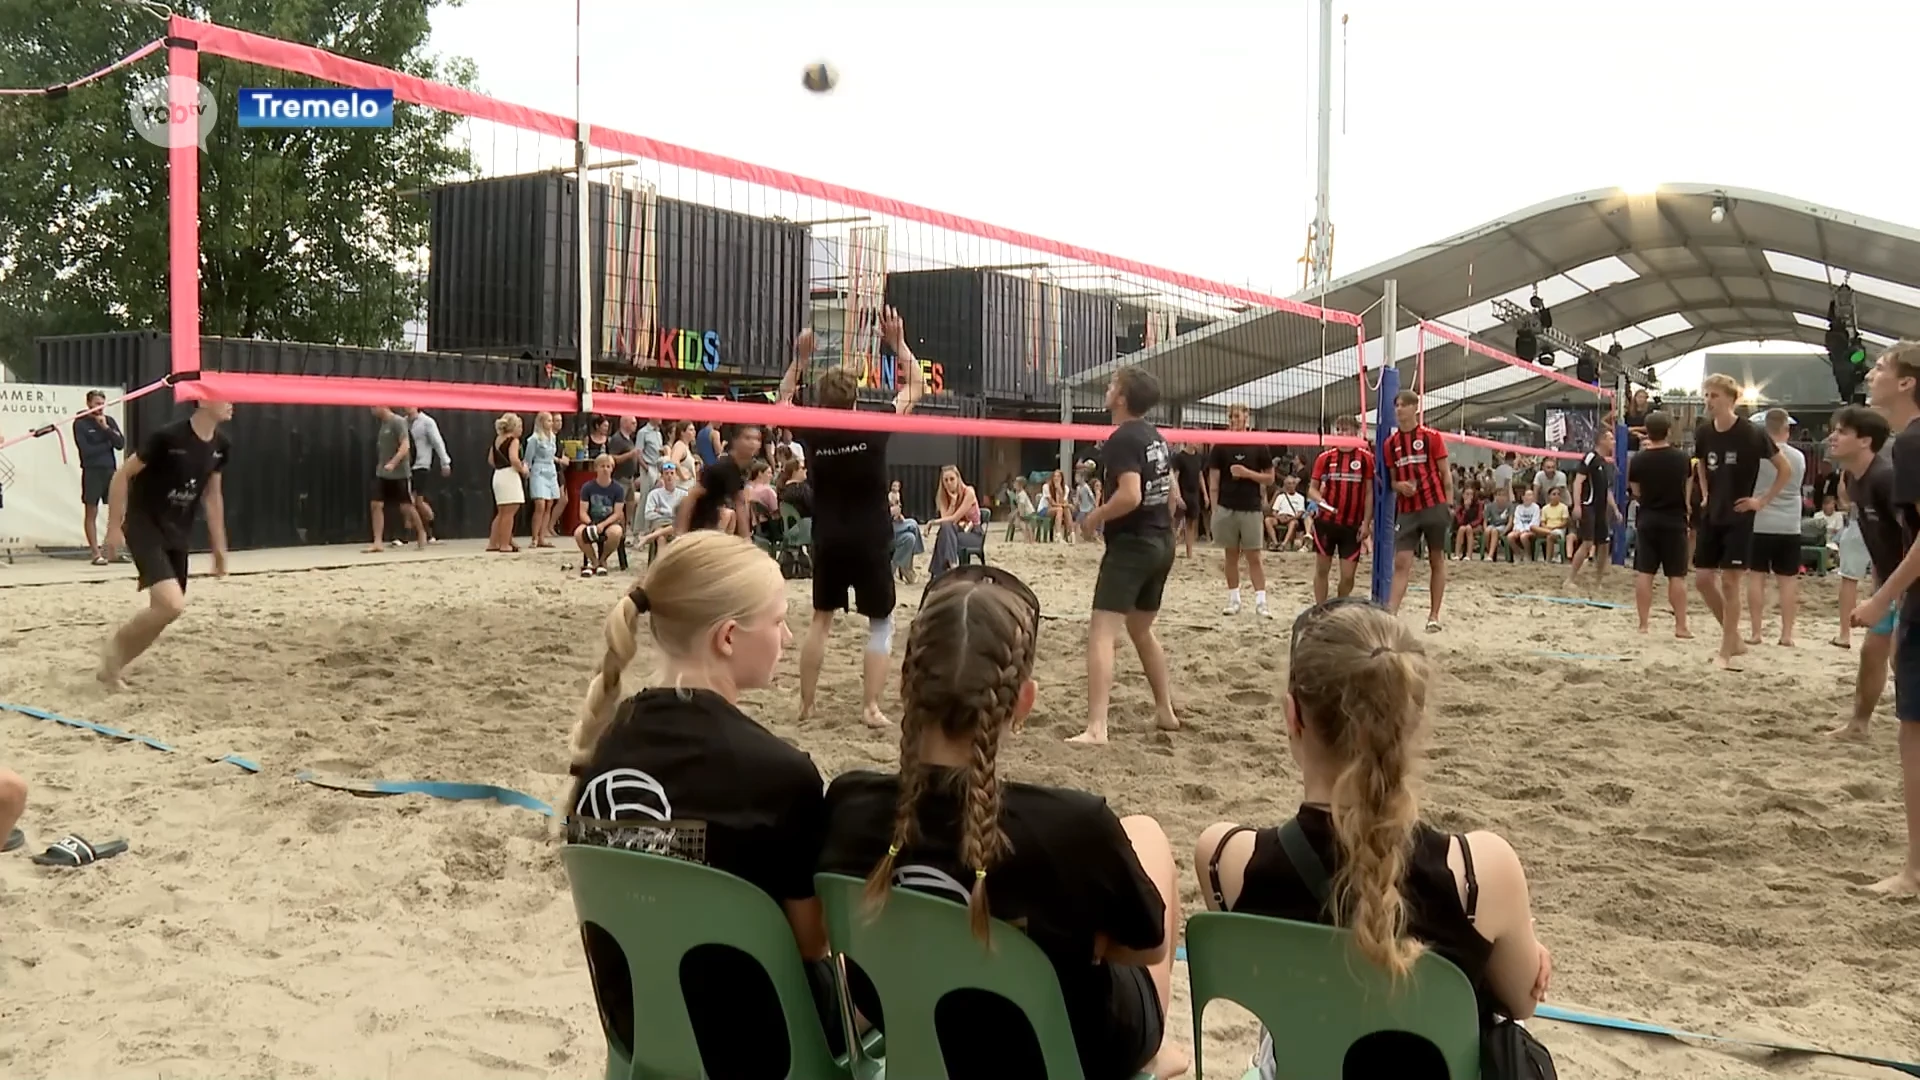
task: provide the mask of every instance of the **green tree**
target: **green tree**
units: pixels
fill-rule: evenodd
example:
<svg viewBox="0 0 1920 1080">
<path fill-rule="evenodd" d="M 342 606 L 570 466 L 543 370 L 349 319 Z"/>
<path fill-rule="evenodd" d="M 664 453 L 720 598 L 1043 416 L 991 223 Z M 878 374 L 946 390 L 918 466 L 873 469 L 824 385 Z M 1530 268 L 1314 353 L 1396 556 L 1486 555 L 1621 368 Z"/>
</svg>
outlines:
<svg viewBox="0 0 1920 1080">
<path fill-rule="evenodd" d="M 204 334 L 372 346 L 401 345 L 404 325 L 423 313 L 428 208 L 421 191 L 474 173 L 471 157 L 452 138 L 461 117 L 397 102 L 392 129 L 239 129 L 234 116 L 241 88 L 323 85 L 292 74 L 201 53 L 199 80 L 212 91 L 219 115 L 200 159 L 201 308 Z M 137 137 L 127 107 L 134 86 L 166 72 L 164 51 L 103 80 L 55 98 L 0 98 L 0 361 L 31 378 L 35 337 L 168 326 L 167 151 Z M 434 80 L 471 87 L 476 77 L 470 61 L 437 57 L 426 50 L 431 10 L 459 0 L 189 0 L 174 7 L 186 16 L 295 41 Z M 126 0 L 0 0 L 0 85 L 47 86 L 85 74 L 165 34 L 165 22 Z"/>
</svg>

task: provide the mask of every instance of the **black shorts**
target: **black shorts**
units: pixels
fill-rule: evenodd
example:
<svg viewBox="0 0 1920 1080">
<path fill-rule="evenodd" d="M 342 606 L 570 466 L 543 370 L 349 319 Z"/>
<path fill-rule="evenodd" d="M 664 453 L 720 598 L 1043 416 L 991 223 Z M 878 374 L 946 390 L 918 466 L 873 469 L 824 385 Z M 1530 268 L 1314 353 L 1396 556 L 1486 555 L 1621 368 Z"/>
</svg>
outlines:
<svg viewBox="0 0 1920 1080">
<path fill-rule="evenodd" d="M 1752 536 L 1748 561 L 1750 567 L 1753 571 L 1778 576 L 1798 576 L 1801 566 L 1801 537 L 1797 534 L 1764 534 L 1756 533 Z"/>
<path fill-rule="evenodd" d="M 159 529 L 130 517 L 123 528 L 128 554 L 133 561 L 137 572 L 137 591 L 144 591 L 161 582 L 168 580 L 176 581 L 184 594 L 188 581 L 188 551 L 184 545 L 172 547 Z"/>
<path fill-rule="evenodd" d="M 84 505 L 91 507 L 107 501 L 109 497 L 110 486 L 115 470 L 107 467 L 89 467 L 82 470 L 81 498 Z"/>
<path fill-rule="evenodd" d="M 1577 533 L 1579 539 L 1583 542 L 1597 545 L 1610 544 L 1611 538 L 1611 520 L 1609 510 L 1603 506 L 1598 508 L 1584 507 L 1578 524 Z"/>
<path fill-rule="evenodd" d="M 1324 557 L 1336 557 L 1343 561 L 1356 561 L 1360 554 L 1361 536 L 1357 525 L 1337 523 L 1322 519 L 1314 521 L 1313 540 L 1317 554 Z"/>
<path fill-rule="evenodd" d="M 1920 722 L 1920 620 L 1910 620 L 1904 609 L 1900 614 L 1900 622 L 1895 635 L 1894 672 L 1896 717 L 1903 722 L 1912 723 Z"/>
<path fill-rule="evenodd" d="M 1419 540 L 1424 537 L 1430 555 L 1436 552 L 1444 553 L 1448 536 L 1454 526 L 1451 510 L 1442 503 L 1427 508 L 1398 516 L 1396 520 L 1395 551 L 1410 552 L 1416 551 Z"/>
<path fill-rule="evenodd" d="M 1093 610 L 1127 614 L 1135 611 L 1156 612 L 1161 608 L 1165 586 L 1174 561 L 1174 546 L 1171 534 L 1115 534 L 1108 533 L 1097 575 L 1092 602 Z"/>
<path fill-rule="evenodd" d="M 1650 522 L 1639 526 L 1635 538 L 1633 564 L 1635 573 L 1651 575 L 1660 574 L 1668 578 L 1682 578 L 1686 577 L 1687 529 L 1683 523 Z"/>
<path fill-rule="evenodd" d="M 418 498 L 431 496 L 441 491 L 451 478 L 441 476 L 437 469 L 414 469 L 409 484 L 412 496 Z"/>
<path fill-rule="evenodd" d="M 392 506 L 412 503 L 412 489 L 407 479 L 375 478 L 372 496 L 373 501 Z"/>
<path fill-rule="evenodd" d="M 1694 555 L 1695 569 L 1712 570 L 1744 570 L 1748 567 L 1752 542 L 1752 513 L 1735 516 L 1734 521 L 1723 523 L 1704 521 L 1698 526 Z"/>
<path fill-rule="evenodd" d="M 848 593 L 853 593 L 853 610 L 871 619 L 890 618 L 897 604 L 891 556 L 891 538 L 877 541 L 848 540 L 816 537 L 810 547 L 812 566 L 812 602 L 814 611 L 836 611 L 848 609 Z"/>
</svg>

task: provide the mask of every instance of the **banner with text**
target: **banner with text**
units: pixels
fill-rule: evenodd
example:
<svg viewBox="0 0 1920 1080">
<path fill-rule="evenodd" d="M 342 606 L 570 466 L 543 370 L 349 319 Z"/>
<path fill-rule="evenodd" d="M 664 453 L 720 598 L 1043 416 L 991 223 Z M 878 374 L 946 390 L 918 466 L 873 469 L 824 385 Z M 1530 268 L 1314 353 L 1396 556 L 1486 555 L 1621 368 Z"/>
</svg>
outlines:
<svg viewBox="0 0 1920 1080">
<path fill-rule="evenodd" d="M 85 548 L 81 500 L 81 465 L 70 418 L 86 409 L 86 396 L 90 389 L 101 389 L 114 399 L 123 391 L 115 387 L 77 387 L 0 382 L 0 442 L 53 424 L 53 432 L 0 450 L 0 548 Z M 116 402 L 103 411 L 124 429 L 123 408 Z M 101 506 L 98 527 L 104 540 L 106 509 Z"/>
</svg>

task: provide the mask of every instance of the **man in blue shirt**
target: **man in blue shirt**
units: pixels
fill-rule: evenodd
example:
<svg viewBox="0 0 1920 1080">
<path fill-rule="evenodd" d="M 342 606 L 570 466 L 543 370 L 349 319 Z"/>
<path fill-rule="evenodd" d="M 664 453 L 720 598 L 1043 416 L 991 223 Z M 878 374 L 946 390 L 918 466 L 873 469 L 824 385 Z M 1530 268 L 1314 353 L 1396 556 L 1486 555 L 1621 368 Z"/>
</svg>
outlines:
<svg viewBox="0 0 1920 1080">
<path fill-rule="evenodd" d="M 582 578 L 607 575 L 606 562 L 609 554 L 620 549 L 626 518 L 626 488 L 613 479 L 615 464 L 612 454 L 602 454 L 595 461 L 595 478 L 581 487 L 579 511 L 580 524 L 573 533 L 583 555 Z"/>
<path fill-rule="evenodd" d="M 97 510 L 107 499 L 112 478 L 119 465 L 118 454 L 125 446 L 125 438 L 117 422 L 104 411 L 105 393 L 93 389 L 86 396 L 88 412 L 73 421 L 72 432 L 82 471 L 83 528 L 94 566 L 108 565 L 100 545 L 97 532 Z"/>
</svg>

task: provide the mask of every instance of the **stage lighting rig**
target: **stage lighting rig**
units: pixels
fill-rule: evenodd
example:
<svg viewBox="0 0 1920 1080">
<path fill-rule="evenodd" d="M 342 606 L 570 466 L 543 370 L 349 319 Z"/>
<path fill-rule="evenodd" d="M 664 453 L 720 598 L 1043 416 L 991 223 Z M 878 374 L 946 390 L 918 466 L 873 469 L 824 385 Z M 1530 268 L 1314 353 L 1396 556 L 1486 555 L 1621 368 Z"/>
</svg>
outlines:
<svg viewBox="0 0 1920 1080">
<path fill-rule="evenodd" d="M 1848 284 L 1842 283 L 1834 292 L 1827 315 L 1829 326 L 1825 335 L 1825 343 L 1838 394 L 1842 401 L 1864 403 L 1864 379 L 1868 365 L 1863 340 L 1855 320 L 1853 292 Z"/>
<path fill-rule="evenodd" d="M 1550 308 L 1536 295 L 1530 298 L 1530 310 L 1505 299 L 1496 299 L 1491 303 L 1495 316 L 1515 328 L 1516 355 L 1549 367 L 1553 366 L 1555 350 L 1571 355 L 1575 361 L 1577 379 L 1591 385 L 1623 375 L 1633 384 L 1651 386 L 1654 382 L 1650 370 L 1635 369 L 1625 363 L 1620 346 L 1616 341 L 1605 354 L 1553 327 Z"/>
</svg>

